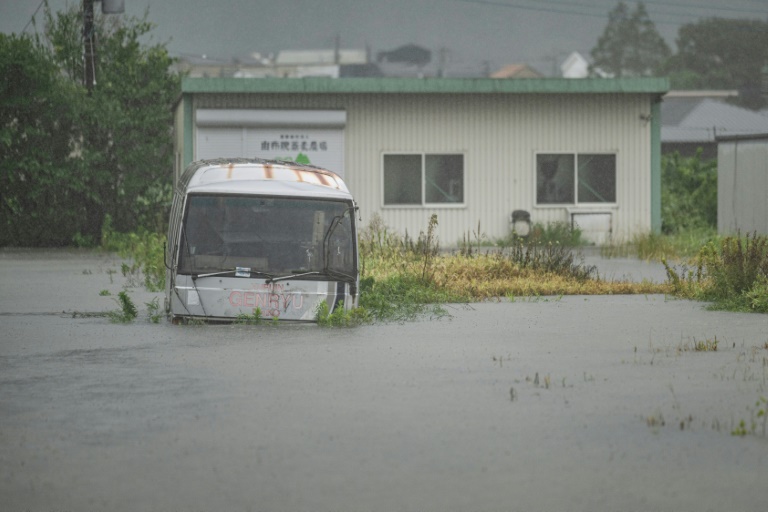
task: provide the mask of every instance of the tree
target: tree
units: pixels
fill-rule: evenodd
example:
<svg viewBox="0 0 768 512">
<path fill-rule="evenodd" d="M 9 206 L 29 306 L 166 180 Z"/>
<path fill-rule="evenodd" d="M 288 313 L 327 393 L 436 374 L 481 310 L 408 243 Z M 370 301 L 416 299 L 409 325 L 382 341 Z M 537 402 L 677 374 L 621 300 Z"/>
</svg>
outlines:
<svg viewBox="0 0 768 512">
<path fill-rule="evenodd" d="M 600 69 L 617 77 L 632 76 L 649 76 L 654 74 L 670 55 L 670 49 L 658 32 L 650 19 L 643 3 L 638 1 L 634 12 L 630 13 L 625 3 L 620 1 L 615 8 L 608 14 L 608 23 L 591 54 L 593 61 L 593 70 Z"/>
<path fill-rule="evenodd" d="M 73 118 L 71 107 L 75 91 L 61 76 L 57 66 L 46 47 L 37 39 L 27 35 L 0 35 L 0 245 L 64 245 L 71 242 L 79 221 L 79 213 L 75 197 L 82 184 L 77 176 L 73 176 L 67 162 L 71 149 L 71 137 Z"/>
<path fill-rule="evenodd" d="M 77 170 L 87 179 L 80 197 L 85 207 L 86 224 L 84 235 L 97 241 L 100 237 L 104 220 L 109 215 L 113 227 L 120 231 L 130 231 L 140 226 L 158 229 L 164 218 L 165 203 L 170 199 L 173 160 L 172 145 L 172 107 L 179 94 L 179 77 L 169 70 L 173 62 L 163 45 L 145 46 L 140 42 L 154 27 L 144 19 L 97 16 L 94 22 L 97 45 L 95 86 L 91 95 L 80 94 L 74 113 L 79 120 L 73 138 L 78 144 L 75 158 Z M 83 75 L 82 48 L 82 15 L 76 6 L 55 16 L 46 11 L 46 33 L 56 61 L 71 81 L 80 87 Z"/>
<path fill-rule="evenodd" d="M 149 46 L 142 44 L 152 27 L 145 19 L 97 16 L 94 24 L 98 43 L 96 86 L 90 96 L 83 84 L 82 16 L 76 5 L 54 16 L 46 7 L 46 29 L 44 38 L 21 35 L 0 35 L 0 245 L 51 246 L 99 242 L 106 218 L 114 229 L 129 232 L 143 227 L 155 231 L 162 229 L 171 195 L 172 167 L 172 107 L 179 93 L 179 77 L 170 71 L 172 61 L 163 45 Z"/>
<path fill-rule="evenodd" d="M 701 158 L 701 150 L 693 157 L 685 158 L 676 153 L 662 157 L 661 191 L 662 199 L 662 232 L 667 233 L 676 233 L 696 229 L 712 229 L 717 227 L 717 160 L 706 161 Z"/>
<path fill-rule="evenodd" d="M 767 104 L 761 96 L 762 69 L 768 62 L 768 21 L 711 18 L 695 23 L 684 25 L 679 29 L 677 41 L 678 53 L 670 58 L 664 67 L 664 71 L 670 76 L 672 88 L 707 89 L 736 89 L 740 93 L 738 102 L 743 106 L 757 109 Z"/>
</svg>

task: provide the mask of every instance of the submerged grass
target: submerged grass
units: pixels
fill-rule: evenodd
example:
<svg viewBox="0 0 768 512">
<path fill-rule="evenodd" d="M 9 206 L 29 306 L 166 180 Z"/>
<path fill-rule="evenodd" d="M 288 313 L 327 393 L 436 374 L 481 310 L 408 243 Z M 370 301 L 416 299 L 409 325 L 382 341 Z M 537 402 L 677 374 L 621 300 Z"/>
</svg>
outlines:
<svg viewBox="0 0 768 512">
<path fill-rule="evenodd" d="M 408 320 L 425 314 L 441 316 L 440 304 L 479 301 L 507 297 L 612 294 L 643 294 L 670 293 L 674 289 L 667 283 L 609 281 L 602 279 L 595 268 L 576 261 L 572 245 L 556 241 L 543 241 L 539 238 L 513 240 L 509 246 L 481 253 L 481 244 L 464 246 L 454 253 L 441 252 L 433 229 L 438 220 L 433 215 L 426 233 L 422 232 L 415 241 L 395 235 L 376 216 L 360 238 L 362 281 L 360 304 L 377 320 Z"/>
<path fill-rule="evenodd" d="M 432 214 L 426 230 L 417 237 L 401 236 L 390 230 L 377 215 L 359 235 L 361 282 L 359 307 L 351 310 L 318 311 L 316 319 L 321 326 L 348 326 L 371 322 L 406 321 L 422 317 L 440 317 L 448 314 L 442 305 L 506 298 L 537 297 L 572 295 L 669 294 L 677 297 L 712 302 L 713 308 L 768 313 L 768 237 L 754 235 L 719 238 L 711 230 L 701 230 L 674 236 L 650 234 L 635 238 L 633 243 L 603 247 L 601 252 L 604 257 L 636 257 L 661 260 L 666 267 L 668 279 L 665 283 L 617 281 L 603 279 L 595 268 L 577 261 L 571 239 L 561 234 L 553 239 L 539 237 L 511 238 L 508 245 L 483 250 L 480 225 L 474 234 L 477 244 L 467 244 L 454 252 L 441 251 L 436 233 L 438 217 Z M 145 235 L 121 238 L 112 235 L 111 244 L 133 258 L 134 266 L 142 268 L 148 289 L 158 289 L 163 285 L 160 271 L 163 266 L 162 237 Z M 120 320 L 132 316 L 127 303 L 121 303 Z M 237 321 L 253 323 L 259 321 L 250 316 Z"/>
<path fill-rule="evenodd" d="M 710 302 L 712 309 L 735 311 L 768 313 L 768 237 L 754 234 L 743 236 L 739 234 L 712 241 L 703 246 L 695 257 L 684 263 L 676 266 L 664 260 L 669 282 L 676 296 Z"/>
<path fill-rule="evenodd" d="M 628 257 L 637 258 L 648 261 L 677 260 L 689 259 L 696 256 L 702 247 L 711 242 L 718 242 L 720 238 L 714 229 L 706 228 L 702 228 L 670 234 L 646 233 L 634 236 L 631 241 L 611 243 L 600 248 L 601 255 L 607 258 Z"/>
</svg>

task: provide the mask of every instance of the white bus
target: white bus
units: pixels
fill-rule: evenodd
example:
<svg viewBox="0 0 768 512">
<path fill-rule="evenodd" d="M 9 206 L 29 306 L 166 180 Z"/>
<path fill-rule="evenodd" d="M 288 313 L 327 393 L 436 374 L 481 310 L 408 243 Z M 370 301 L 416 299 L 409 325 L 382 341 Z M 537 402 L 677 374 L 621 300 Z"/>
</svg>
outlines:
<svg viewBox="0 0 768 512">
<path fill-rule="evenodd" d="M 333 172 L 317 167 L 289 162 L 254 159 L 220 159 L 194 162 L 188 166 L 176 184 L 169 223 L 167 252 L 166 311 L 173 323 L 191 319 L 225 321 L 259 312 L 263 319 L 314 321 L 318 307 L 325 301 L 330 312 L 339 307 L 350 309 L 357 306 L 359 289 L 358 257 L 355 201 L 341 178 Z"/>
</svg>

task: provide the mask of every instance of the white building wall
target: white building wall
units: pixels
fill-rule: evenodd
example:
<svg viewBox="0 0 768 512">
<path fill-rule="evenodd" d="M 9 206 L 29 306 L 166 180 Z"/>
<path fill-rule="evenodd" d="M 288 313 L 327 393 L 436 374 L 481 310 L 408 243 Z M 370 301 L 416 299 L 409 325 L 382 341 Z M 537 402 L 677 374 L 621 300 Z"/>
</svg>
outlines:
<svg viewBox="0 0 768 512">
<path fill-rule="evenodd" d="M 768 236 L 768 141 L 764 140 L 753 141 L 743 140 L 718 143 L 718 233 L 725 235 L 745 234 L 754 232 Z"/>
<path fill-rule="evenodd" d="M 467 234 L 476 231 L 479 221 L 481 231 L 491 239 L 505 236 L 509 229 L 509 214 L 516 209 L 529 210 L 533 223 L 569 222 L 571 212 L 612 213 L 613 240 L 625 240 L 651 229 L 651 172 L 650 123 L 640 117 L 651 114 L 648 95 L 610 94 L 473 94 L 335 94 L 281 95 L 198 95 L 196 108 L 247 108 L 344 109 L 348 113 L 345 134 L 345 180 L 360 205 L 364 225 L 378 212 L 389 227 L 414 236 L 426 228 L 430 215 L 437 212 L 439 223 L 437 233 L 443 247 L 453 246 Z M 392 152 L 463 153 L 465 157 L 465 206 L 436 208 L 384 207 L 382 195 L 382 154 Z M 617 160 L 617 205 L 572 208 L 535 205 L 535 160 L 537 152 L 615 153 Z"/>
</svg>

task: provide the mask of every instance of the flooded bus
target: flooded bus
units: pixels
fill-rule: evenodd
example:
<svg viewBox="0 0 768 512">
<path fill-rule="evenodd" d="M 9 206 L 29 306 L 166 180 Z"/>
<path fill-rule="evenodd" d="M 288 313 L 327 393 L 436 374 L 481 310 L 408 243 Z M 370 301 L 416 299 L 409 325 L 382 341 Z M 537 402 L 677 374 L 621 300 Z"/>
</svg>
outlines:
<svg viewBox="0 0 768 512">
<path fill-rule="evenodd" d="M 314 321 L 319 304 L 326 302 L 329 312 L 340 307 L 349 309 L 357 306 L 359 285 L 356 221 L 356 204 L 342 179 L 333 172 L 312 166 L 288 162 L 254 159 L 201 160 L 188 166 L 176 184 L 169 224 L 167 252 L 166 311 L 173 323 L 190 319 L 225 321 L 259 312 L 263 319 Z"/>
</svg>

